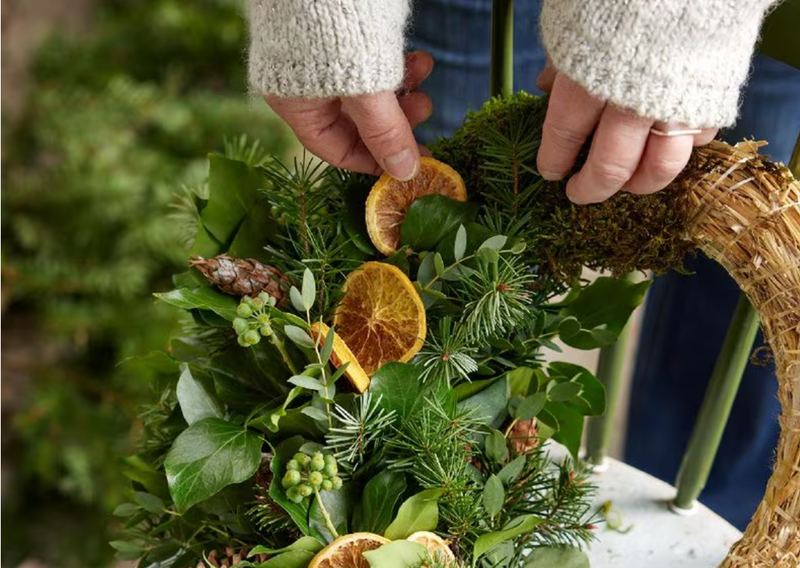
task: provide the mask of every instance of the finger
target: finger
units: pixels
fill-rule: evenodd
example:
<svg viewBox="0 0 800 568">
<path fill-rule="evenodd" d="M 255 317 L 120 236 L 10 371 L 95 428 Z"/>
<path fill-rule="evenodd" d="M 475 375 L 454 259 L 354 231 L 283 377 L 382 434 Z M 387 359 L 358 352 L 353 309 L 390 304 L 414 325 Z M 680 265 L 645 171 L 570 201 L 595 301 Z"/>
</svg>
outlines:
<svg viewBox="0 0 800 568">
<path fill-rule="evenodd" d="M 269 96 L 265 97 L 270 107 L 290 126 L 302 145 L 314 155 L 336 167 L 369 174 L 379 174 L 381 169 L 373 156 L 363 143 L 353 122 L 348 116 L 342 113 L 340 99 L 290 99 Z"/>
<path fill-rule="evenodd" d="M 576 204 L 584 204 L 601 202 L 610 197 L 624 186 L 635 172 L 643 154 L 650 132 L 652 120 L 640 117 L 628 111 L 609 104 L 603 113 L 594 136 L 586 163 L 578 173 L 571 178 L 567 184 L 567 197 Z"/>
<path fill-rule="evenodd" d="M 704 128 L 700 134 L 694 135 L 693 146 L 702 146 L 707 144 L 711 142 L 716 136 L 718 132 L 718 128 Z"/>
<path fill-rule="evenodd" d="M 431 116 L 433 108 L 432 102 L 429 96 L 421 92 L 413 92 L 408 94 L 398 97 L 398 102 L 411 127 L 414 128 L 426 120 Z"/>
<path fill-rule="evenodd" d="M 549 93 L 552 89 L 555 78 L 557 73 L 550 60 L 548 55 L 546 65 L 537 78 L 536 83 L 536 87 L 543 92 Z"/>
<path fill-rule="evenodd" d="M 408 120 L 402 110 L 394 92 L 382 92 L 374 94 L 345 98 L 342 102 L 343 108 L 353 120 L 364 143 L 382 169 L 400 181 L 407 181 L 415 176 L 419 168 L 419 151 Z"/>
<path fill-rule="evenodd" d="M 403 94 L 417 90 L 422 82 L 429 76 L 433 69 L 434 65 L 434 61 L 431 55 L 424 51 L 415 51 L 407 54 L 405 60 L 405 73 L 402 87 L 398 90 L 398 94 Z"/>
<path fill-rule="evenodd" d="M 537 157 L 537 167 L 540 175 L 546 180 L 558 180 L 563 178 L 572 167 L 581 148 L 597 124 L 603 111 L 604 103 L 591 96 L 585 89 L 562 74 L 557 74 L 549 101 L 543 128 L 541 145 Z"/>
<path fill-rule="evenodd" d="M 694 139 L 692 135 L 669 137 L 664 137 L 651 134 L 648 138 L 641 160 L 636 170 L 624 187 L 627 192 L 641 195 L 653 193 L 662 189 L 672 182 L 686 165 L 691 155 Z"/>
</svg>

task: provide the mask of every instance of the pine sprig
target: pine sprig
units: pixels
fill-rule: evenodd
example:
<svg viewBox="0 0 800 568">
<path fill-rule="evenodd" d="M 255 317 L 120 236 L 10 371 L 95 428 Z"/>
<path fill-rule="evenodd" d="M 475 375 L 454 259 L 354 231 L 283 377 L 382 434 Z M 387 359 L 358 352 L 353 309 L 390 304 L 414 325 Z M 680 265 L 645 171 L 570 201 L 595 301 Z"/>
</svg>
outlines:
<svg viewBox="0 0 800 568">
<path fill-rule="evenodd" d="M 452 317 L 444 317 L 439 321 L 438 330 L 428 335 L 425 345 L 414 360 L 414 364 L 424 368 L 420 379 L 426 382 L 430 380 L 441 380 L 451 384 L 470 380 L 469 375 L 477 371 L 478 367 L 475 358 L 479 349 L 469 341 L 466 327 L 462 324 L 454 323 Z"/>
<path fill-rule="evenodd" d="M 396 418 L 394 411 L 386 412 L 380 405 L 380 397 L 373 399 L 371 393 L 367 392 L 358 400 L 352 413 L 343 407 L 337 404 L 333 411 L 335 425 L 331 428 L 326 436 L 327 447 L 334 455 L 344 470 L 351 472 L 362 465 L 376 449 L 377 443 L 385 439 L 390 434 Z"/>
</svg>

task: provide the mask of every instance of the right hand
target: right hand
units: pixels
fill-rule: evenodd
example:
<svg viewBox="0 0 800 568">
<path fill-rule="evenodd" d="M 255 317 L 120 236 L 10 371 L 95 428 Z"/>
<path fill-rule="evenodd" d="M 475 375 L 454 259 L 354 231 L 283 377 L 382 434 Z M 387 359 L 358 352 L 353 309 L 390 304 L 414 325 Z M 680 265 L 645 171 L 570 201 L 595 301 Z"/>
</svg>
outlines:
<svg viewBox="0 0 800 568">
<path fill-rule="evenodd" d="M 304 147 L 313 154 L 334 166 L 358 172 L 379 175 L 385 171 L 398 180 L 405 181 L 414 177 L 419 170 L 420 152 L 428 152 L 417 144 L 411 129 L 431 116 L 432 102 L 428 96 L 417 90 L 420 84 L 430 73 L 433 67 L 433 59 L 427 52 L 417 51 L 406 55 L 406 71 L 403 85 L 396 93 L 388 91 L 372 94 L 328 99 L 282 98 L 270 95 L 265 96 L 266 102 L 291 128 Z"/>
</svg>

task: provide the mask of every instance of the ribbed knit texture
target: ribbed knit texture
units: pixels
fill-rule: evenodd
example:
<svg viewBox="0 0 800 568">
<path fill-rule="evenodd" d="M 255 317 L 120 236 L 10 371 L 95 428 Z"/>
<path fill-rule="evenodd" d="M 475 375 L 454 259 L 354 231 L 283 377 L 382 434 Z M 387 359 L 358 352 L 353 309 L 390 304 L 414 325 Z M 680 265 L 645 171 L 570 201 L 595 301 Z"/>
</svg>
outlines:
<svg viewBox="0 0 800 568">
<path fill-rule="evenodd" d="M 774 0 L 544 0 L 540 22 L 542 42 L 556 69 L 582 85 L 593 95 L 601 99 L 633 110 L 639 115 L 667 122 L 681 122 L 694 127 L 721 127 L 731 125 L 737 117 L 740 91 L 747 78 L 751 56 L 764 14 Z"/>
<path fill-rule="evenodd" d="M 409 11 L 409 0 L 249 0 L 249 18 L 251 37 L 249 56 L 249 76 L 251 88 L 261 93 L 289 97 L 325 97 L 366 94 L 395 89 L 402 83 L 404 68 L 404 33 Z"/>
</svg>

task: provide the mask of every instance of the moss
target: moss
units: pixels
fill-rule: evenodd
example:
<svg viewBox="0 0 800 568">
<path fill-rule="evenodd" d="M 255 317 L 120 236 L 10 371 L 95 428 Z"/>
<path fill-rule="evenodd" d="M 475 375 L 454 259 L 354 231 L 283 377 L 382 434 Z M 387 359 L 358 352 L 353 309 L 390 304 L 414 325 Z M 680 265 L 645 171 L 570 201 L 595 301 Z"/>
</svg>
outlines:
<svg viewBox="0 0 800 568">
<path fill-rule="evenodd" d="M 693 245 L 682 238 L 685 233 L 686 221 L 680 202 L 680 181 L 653 195 L 639 196 L 621 192 L 601 204 L 578 206 L 567 200 L 564 181 L 544 183 L 537 195 L 530 222 L 536 230 L 526 231 L 526 239 L 534 257 L 546 260 L 546 270 L 566 282 L 572 282 L 579 277 L 582 265 L 619 275 L 635 270 L 651 270 L 659 274 L 670 268 L 680 268 L 687 252 L 693 249 Z M 531 140 L 539 141 L 547 103 L 546 98 L 534 96 L 523 92 L 506 99 L 497 98 L 487 102 L 481 110 L 468 115 L 463 126 L 450 138 L 440 140 L 431 147 L 435 157 L 448 163 L 462 174 L 472 196 L 484 202 L 493 189 L 487 181 L 485 173 L 487 132 L 493 129 L 509 133 L 511 126 L 524 121 Z M 521 186 L 540 181 L 535 172 L 535 163 L 524 164 L 533 171 L 517 168 L 522 172 Z M 577 170 L 585 159 L 585 150 L 578 159 Z"/>
</svg>

